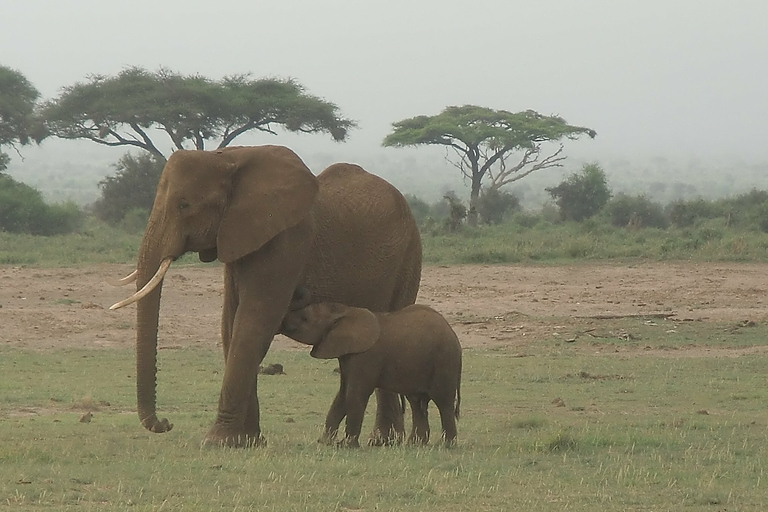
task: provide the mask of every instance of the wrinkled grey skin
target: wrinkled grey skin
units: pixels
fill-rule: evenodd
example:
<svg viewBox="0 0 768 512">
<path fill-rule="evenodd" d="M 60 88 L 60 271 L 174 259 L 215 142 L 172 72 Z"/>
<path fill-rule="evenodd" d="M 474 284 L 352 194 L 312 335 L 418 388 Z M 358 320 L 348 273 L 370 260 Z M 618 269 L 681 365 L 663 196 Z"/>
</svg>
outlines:
<svg viewBox="0 0 768 512">
<path fill-rule="evenodd" d="M 338 358 L 341 372 L 341 385 L 327 415 L 322 442 L 333 443 L 341 421 L 346 416 L 346 430 L 343 445 L 357 447 L 366 406 L 372 392 L 378 388 L 404 395 L 410 403 L 414 422 L 408 442 L 416 444 L 427 444 L 430 433 L 427 412 L 428 401 L 434 401 L 440 413 L 444 442 L 452 446 L 457 436 L 456 421 L 459 416 L 462 351 L 458 338 L 445 319 L 433 309 L 423 305 L 410 305 L 396 312 L 384 313 L 373 313 L 366 309 L 347 306 L 339 303 L 323 302 L 300 307 L 308 302 L 301 291 L 297 290 L 291 310 L 284 318 L 281 332 L 295 340 L 313 346 L 311 356 L 323 359 Z"/>
</svg>

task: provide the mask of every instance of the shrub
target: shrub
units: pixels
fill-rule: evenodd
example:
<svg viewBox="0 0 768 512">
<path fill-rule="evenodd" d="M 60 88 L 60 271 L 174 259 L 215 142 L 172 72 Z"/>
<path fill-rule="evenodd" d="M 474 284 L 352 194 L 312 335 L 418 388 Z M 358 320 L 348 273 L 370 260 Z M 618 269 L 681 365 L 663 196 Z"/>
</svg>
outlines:
<svg viewBox="0 0 768 512">
<path fill-rule="evenodd" d="M 98 184 L 101 189 L 101 196 L 93 205 L 93 212 L 100 219 L 112 225 L 117 225 L 121 223 L 128 212 L 137 208 L 151 211 L 156 193 L 157 185 L 165 163 L 164 158 L 144 152 L 137 156 L 127 153 L 113 166 L 116 170 L 115 175 L 107 177 Z"/>
<path fill-rule="evenodd" d="M 558 207 L 561 220 L 581 221 L 594 215 L 599 212 L 611 197 L 611 192 L 608 187 L 605 173 L 598 164 L 586 164 L 579 174 L 573 174 L 557 186 L 546 188 Z"/>
<path fill-rule="evenodd" d="M 449 192 L 444 197 L 449 207 L 448 216 L 445 223 L 446 229 L 450 232 L 456 232 L 462 225 L 468 214 L 466 206 L 461 202 L 453 192 Z"/>
<path fill-rule="evenodd" d="M 147 225 L 150 213 L 149 210 L 142 208 L 131 208 L 125 215 L 121 223 L 121 227 L 128 233 L 143 233 Z"/>
<path fill-rule="evenodd" d="M 514 195 L 505 191 L 501 191 L 496 188 L 486 188 L 477 199 L 475 204 L 481 223 L 490 225 L 499 224 L 503 221 L 507 213 L 512 213 L 521 210 L 520 199 Z"/>
<path fill-rule="evenodd" d="M 528 212 L 521 211 L 514 214 L 511 219 L 511 222 L 523 228 L 532 228 L 537 225 L 541 221 L 543 221 L 543 216 Z"/>
<path fill-rule="evenodd" d="M 425 201 L 413 194 L 405 194 L 405 198 L 416 221 L 419 226 L 422 226 L 426 220 L 430 215 L 430 205 Z"/>
<path fill-rule="evenodd" d="M 51 235 L 67 233 L 79 229 L 82 223 L 82 214 L 77 205 L 72 202 L 50 205 L 46 204 L 41 193 L 36 189 L 25 184 L 17 181 L 7 175 L 0 173 L 0 230 L 13 233 L 24 233 L 36 235 Z"/>
<path fill-rule="evenodd" d="M 690 227 L 695 225 L 703 220 L 715 218 L 719 216 L 724 216 L 724 211 L 722 206 L 710 201 L 702 199 L 696 199 L 687 201 L 681 200 L 675 201 L 666 206 L 667 215 L 672 224 L 677 227 Z"/>
<path fill-rule="evenodd" d="M 630 196 L 623 193 L 622 192 L 608 202 L 604 210 L 611 224 L 618 227 L 627 227 L 632 228 L 651 227 L 665 229 L 668 227 L 668 220 L 665 215 L 663 207 L 658 203 L 652 201 L 643 195 Z"/>
<path fill-rule="evenodd" d="M 768 232 L 768 192 L 760 190 L 754 189 L 749 192 L 730 198 L 719 201 L 726 217 L 725 225 L 729 226 L 737 226 L 748 229 L 756 229 L 764 232 Z"/>
</svg>

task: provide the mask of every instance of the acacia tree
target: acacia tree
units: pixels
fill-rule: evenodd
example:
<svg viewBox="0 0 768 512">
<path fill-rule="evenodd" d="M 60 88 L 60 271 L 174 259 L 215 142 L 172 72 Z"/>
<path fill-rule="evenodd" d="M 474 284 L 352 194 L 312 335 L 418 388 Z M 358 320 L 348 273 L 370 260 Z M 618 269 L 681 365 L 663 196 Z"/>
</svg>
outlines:
<svg viewBox="0 0 768 512">
<path fill-rule="evenodd" d="M 355 123 L 341 116 L 336 105 L 306 93 L 302 85 L 292 79 L 251 79 L 249 75 L 235 75 L 216 81 L 197 75 L 183 75 L 164 69 L 152 73 L 139 67 L 130 67 L 115 76 L 93 75 L 88 81 L 65 87 L 59 97 L 44 104 L 41 113 L 50 134 L 64 139 L 87 139 L 103 145 L 139 147 L 165 160 L 165 156 L 156 141 L 159 131 L 166 135 L 175 149 L 183 149 L 188 146 L 204 150 L 206 141 L 216 140 L 218 148 L 227 146 L 238 136 L 253 129 L 275 134 L 274 127 L 279 124 L 289 131 L 310 133 L 327 132 L 337 141 L 343 141 Z"/>
<path fill-rule="evenodd" d="M 490 181 L 489 188 L 498 191 L 503 186 L 523 178 L 538 170 L 553 167 L 561 167 L 564 157 L 562 139 L 576 139 L 583 133 L 594 139 L 596 132 L 590 128 L 570 125 L 562 118 L 557 116 L 545 116 L 532 110 L 515 113 L 471 105 L 446 107 L 440 114 L 433 116 L 418 116 L 393 123 L 393 130 L 383 141 L 384 146 L 442 145 L 455 154 L 455 158 L 447 158 L 471 182 L 470 203 L 470 222 L 476 223 L 476 203 L 482 192 L 483 181 L 487 177 Z M 560 142 L 559 147 L 548 155 L 543 154 L 542 145 L 548 142 Z M 508 162 L 515 153 L 520 158 L 514 163 Z"/>
<path fill-rule="evenodd" d="M 23 74 L 8 67 L 0 66 L 0 149 L 4 146 L 24 145 L 38 138 L 38 125 L 35 121 L 35 106 L 40 95 L 38 91 L 27 79 Z M 4 170 L 10 160 L 9 156 L 0 150 L 0 171 Z"/>
</svg>

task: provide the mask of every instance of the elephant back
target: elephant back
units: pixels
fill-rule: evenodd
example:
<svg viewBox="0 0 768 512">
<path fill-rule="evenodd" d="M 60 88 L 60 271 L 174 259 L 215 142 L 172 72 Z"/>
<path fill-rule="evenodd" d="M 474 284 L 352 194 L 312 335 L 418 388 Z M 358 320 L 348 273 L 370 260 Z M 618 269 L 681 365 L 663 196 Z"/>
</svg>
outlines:
<svg viewBox="0 0 768 512">
<path fill-rule="evenodd" d="M 318 192 L 312 212 L 315 234 L 310 261 L 305 271 L 304 282 L 317 300 L 341 302 L 350 306 L 363 307 L 376 311 L 391 311 L 415 302 L 420 279 L 422 258 L 421 242 L 417 224 L 403 195 L 391 184 L 357 165 L 340 163 L 330 166 L 318 176 Z"/>
</svg>

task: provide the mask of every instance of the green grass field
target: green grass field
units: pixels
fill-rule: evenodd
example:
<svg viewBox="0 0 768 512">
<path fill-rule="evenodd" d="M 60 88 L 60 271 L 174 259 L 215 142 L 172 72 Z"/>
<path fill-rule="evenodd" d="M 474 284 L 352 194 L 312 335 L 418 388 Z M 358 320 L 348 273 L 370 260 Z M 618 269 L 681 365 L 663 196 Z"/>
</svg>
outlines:
<svg viewBox="0 0 768 512">
<path fill-rule="evenodd" d="M 215 414 L 223 367 L 220 350 L 210 347 L 160 351 L 159 408 L 176 425 L 169 434 L 146 433 L 136 418 L 134 354 L 131 349 L 58 350 L 35 352 L 0 346 L 0 510 L 269 510 L 570 511 L 759 511 L 768 509 L 768 484 L 764 470 L 768 465 L 768 326 L 739 329 L 710 322 L 687 322 L 674 332 L 646 324 L 641 318 L 612 321 L 611 328 L 641 333 L 641 342 L 582 336 L 574 343 L 539 340 L 522 353 L 517 349 L 466 349 L 458 447 L 399 447 L 341 450 L 316 444 L 326 412 L 338 384 L 333 361 L 318 361 L 301 352 L 271 351 L 265 363 L 282 362 L 288 375 L 260 377 L 259 388 L 267 447 L 247 450 L 205 449 L 199 445 Z M 768 235 L 705 227 L 689 230 L 603 230 L 599 225 L 541 225 L 531 230 L 507 225 L 467 231 L 455 236 L 424 236 L 425 261 L 435 263 L 553 262 L 609 259 L 766 261 Z M 91 223 L 81 234 L 46 238 L 0 233 L 0 264 L 52 267 L 134 261 L 140 237 Z M 432 429 L 438 430 L 438 412 L 432 407 Z M 86 411 L 94 412 L 90 423 L 78 421 Z M 370 431 L 373 402 L 364 429 Z"/>
<path fill-rule="evenodd" d="M 765 347 L 768 328 L 759 326 L 728 335 L 727 325 L 690 323 L 673 348 L 661 328 L 644 330 L 642 345 L 630 343 L 614 353 L 615 341 L 537 342 L 521 358 L 517 349 L 465 350 L 459 442 L 455 448 L 402 446 L 387 448 L 338 449 L 317 444 L 324 416 L 338 384 L 334 361 L 318 361 L 301 352 L 271 350 L 266 361 L 284 364 L 287 375 L 260 377 L 259 388 L 267 447 L 242 450 L 201 448 L 200 442 L 214 417 L 222 367 L 220 352 L 212 347 L 160 351 L 159 408 L 176 426 L 163 436 L 143 431 L 135 414 L 133 351 L 116 349 L 29 351 L 5 348 L 0 351 L 0 509 L 19 510 L 391 510 L 660 511 L 665 510 L 756 511 L 768 508 L 768 484 L 764 470 L 768 465 L 768 351 L 736 352 L 745 347 Z M 715 351 L 685 349 L 692 338 Z M 433 434 L 440 428 L 437 410 L 431 407 Z M 86 410 L 94 411 L 90 423 L 78 421 Z M 365 429 L 369 431 L 374 403 L 370 404 Z M 636 318 L 630 328 L 639 330 L 643 320 Z"/>
</svg>

